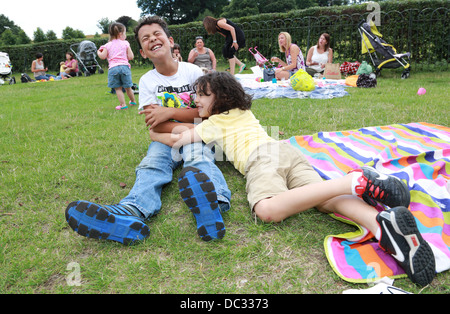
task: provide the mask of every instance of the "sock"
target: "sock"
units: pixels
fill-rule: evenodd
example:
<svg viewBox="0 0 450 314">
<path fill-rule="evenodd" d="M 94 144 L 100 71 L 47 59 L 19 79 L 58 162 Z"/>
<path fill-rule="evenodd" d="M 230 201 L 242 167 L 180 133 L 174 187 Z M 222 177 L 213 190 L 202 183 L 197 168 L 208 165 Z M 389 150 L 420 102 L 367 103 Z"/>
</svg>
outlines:
<svg viewBox="0 0 450 314">
<path fill-rule="evenodd" d="M 381 229 L 382 228 L 378 227 L 376 232 L 375 237 L 378 241 L 380 241 L 381 235 Z"/>
<path fill-rule="evenodd" d="M 352 174 L 353 174 L 352 181 L 352 185 L 351 187 L 352 191 L 352 195 L 357 196 L 361 195 L 364 191 L 365 189 L 366 188 L 361 186 L 360 179 L 361 178 L 363 174 L 362 171 L 353 171 Z"/>
</svg>

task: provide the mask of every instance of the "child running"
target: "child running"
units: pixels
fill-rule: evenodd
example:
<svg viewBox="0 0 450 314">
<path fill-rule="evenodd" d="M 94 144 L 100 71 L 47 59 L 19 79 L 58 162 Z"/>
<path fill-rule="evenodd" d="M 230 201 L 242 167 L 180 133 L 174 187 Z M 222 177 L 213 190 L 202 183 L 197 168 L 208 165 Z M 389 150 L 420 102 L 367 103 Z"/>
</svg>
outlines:
<svg viewBox="0 0 450 314">
<path fill-rule="evenodd" d="M 132 84 L 131 67 L 128 61 L 133 59 L 134 55 L 131 49 L 128 41 L 126 41 L 126 28 L 123 24 L 115 22 L 110 25 L 109 29 L 110 41 L 105 45 L 101 46 L 97 52 L 98 56 L 102 59 L 107 59 L 109 64 L 108 81 L 108 87 L 114 88 L 120 104 L 114 108 L 120 110 L 129 108 L 125 102 L 125 97 L 122 88 L 125 88 L 127 94 L 130 100 L 128 104 L 132 106 L 136 105 L 134 94 L 132 89 L 133 83 Z"/>
<path fill-rule="evenodd" d="M 301 151 L 287 143 L 273 140 L 264 130 L 251 111 L 251 97 L 245 93 L 241 85 L 228 72 L 214 72 L 199 78 L 194 86 L 196 93 L 195 101 L 201 118 L 209 118 L 188 130 L 185 126 L 176 133 L 157 133 L 150 130 L 151 139 L 173 147 L 178 147 L 187 143 L 202 141 L 219 145 L 233 164 L 246 178 L 246 189 L 250 206 L 254 213 L 265 222 L 279 222 L 286 218 L 314 207 L 325 213 L 338 213 L 369 229 L 379 242 L 380 247 L 388 252 L 396 259 L 412 281 L 423 286 L 429 284 L 435 276 L 435 259 L 430 246 L 422 237 L 418 230 L 413 216 L 407 208 L 410 202 L 410 193 L 406 185 L 395 177 L 382 174 L 369 167 L 354 170 L 341 178 L 324 181 L 309 163 Z M 372 206 L 380 202 L 391 208 L 380 213 Z"/>
</svg>

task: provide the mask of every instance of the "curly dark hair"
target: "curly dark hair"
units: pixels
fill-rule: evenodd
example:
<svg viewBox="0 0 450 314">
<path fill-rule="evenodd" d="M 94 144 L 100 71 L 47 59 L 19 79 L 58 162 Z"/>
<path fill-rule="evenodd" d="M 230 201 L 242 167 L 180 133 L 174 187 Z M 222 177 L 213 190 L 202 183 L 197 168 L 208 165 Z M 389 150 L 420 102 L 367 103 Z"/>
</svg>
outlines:
<svg viewBox="0 0 450 314">
<path fill-rule="evenodd" d="M 226 112 L 232 109 L 238 108 L 242 110 L 248 110 L 251 108 L 252 100 L 252 96 L 246 94 L 241 84 L 236 80 L 234 76 L 227 72 L 212 72 L 198 78 L 194 85 L 194 90 L 198 93 L 202 93 L 208 96 L 214 93 L 215 97 L 215 101 L 212 107 L 210 114 L 218 114 Z"/>
</svg>

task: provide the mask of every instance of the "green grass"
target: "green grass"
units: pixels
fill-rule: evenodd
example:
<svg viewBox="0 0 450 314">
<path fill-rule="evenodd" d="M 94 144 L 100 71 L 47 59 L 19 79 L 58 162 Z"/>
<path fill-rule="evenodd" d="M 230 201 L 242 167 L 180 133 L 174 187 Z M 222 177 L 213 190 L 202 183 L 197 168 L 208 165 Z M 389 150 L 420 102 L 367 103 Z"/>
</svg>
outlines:
<svg viewBox="0 0 450 314">
<path fill-rule="evenodd" d="M 107 93 L 107 75 L 88 76 L 64 81 L 0 86 L 0 293 L 299 293 L 340 293 L 346 288 L 364 288 L 368 285 L 352 285 L 340 279 L 329 266 L 323 248 L 323 240 L 326 235 L 353 231 L 350 227 L 314 210 L 297 215 L 277 224 L 265 224 L 251 217 L 246 198 L 244 179 L 228 162 L 218 162 L 232 192 L 232 209 L 224 215 L 227 233 L 222 241 L 205 243 L 197 236 L 194 219 L 180 198 L 175 180 L 164 189 L 161 213 L 148 221 L 151 231 L 150 238 L 137 245 L 126 247 L 114 242 L 97 241 L 79 236 L 70 229 L 64 218 L 64 210 L 71 201 L 83 199 L 103 204 L 115 203 L 127 195 L 134 182 L 136 167 L 145 154 L 150 142 L 142 116 L 138 115 L 136 108 L 118 112 L 114 108 L 118 103 L 116 96 Z M 400 72 L 386 70 L 375 89 L 348 88 L 349 96 L 330 100 L 292 99 L 254 100 L 253 110 L 262 125 L 281 130 L 280 139 L 323 131 L 347 130 L 367 126 L 424 121 L 449 126 L 448 87 L 450 73 L 412 73 L 410 80 L 400 80 Z M 450 293 L 450 275 L 448 271 L 437 275 L 431 286 L 421 289 L 405 278 L 396 280 L 395 285 L 415 293 Z M 66 280 L 73 278 L 72 261 L 80 268 L 80 286 L 69 285 Z M 132 73 L 136 84 L 147 69 L 133 68 Z M 426 87 L 427 93 L 423 96 L 415 95 L 419 87 Z"/>
</svg>

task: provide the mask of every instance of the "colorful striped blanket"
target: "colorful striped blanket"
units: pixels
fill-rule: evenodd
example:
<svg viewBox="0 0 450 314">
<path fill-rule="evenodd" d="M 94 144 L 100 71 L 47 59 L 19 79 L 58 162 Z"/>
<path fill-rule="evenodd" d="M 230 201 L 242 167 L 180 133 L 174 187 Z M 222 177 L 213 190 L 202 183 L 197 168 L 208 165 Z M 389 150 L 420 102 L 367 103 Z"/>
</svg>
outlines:
<svg viewBox="0 0 450 314">
<path fill-rule="evenodd" d="M 430 243 L 436 260 L 436 271 L 440 272 L 450 269 L 450 193 L 450 139 L 450 128 L 426 123 L 412 123 L 375 127 L 367 127 L 356 130 L 337 132 L 321 132 L 313 135 L 292 137 L 288 141 L 303 152 L 311 163 L 324 179 L 330 179 L 342 176 L 352 169 L 365 165 L 373 166 L 382 173 L 393 175 L 405 181 L 411 190 L 411 203 L 409 208 L 415 217 L 419 229 L 424 239 Z M 355 226 L 357 231 L 336 235 L 330 235 L 325 238 L 324 245 L 328 261 L 335 272 L 346 281 L 360 283 L 374 281 L 384 277 L 398 278 L 406 276 L 393 257 L 382 250 L 369 231 L 345 217 L 332 214 L 332 217 Z M 384 210 L 382 206 L 378 204 L 377 210 Z"/>
</svg>

